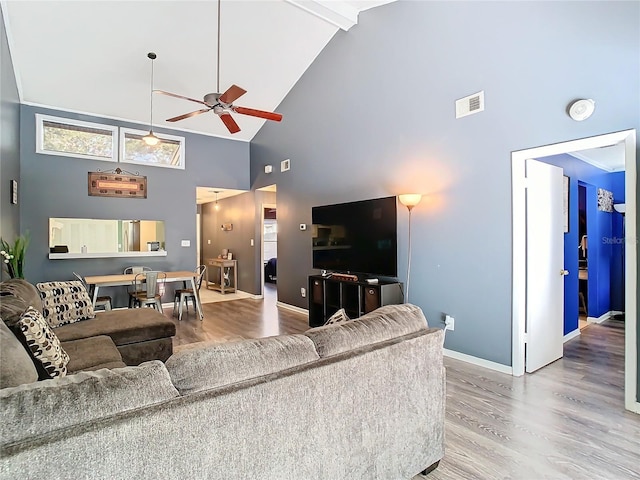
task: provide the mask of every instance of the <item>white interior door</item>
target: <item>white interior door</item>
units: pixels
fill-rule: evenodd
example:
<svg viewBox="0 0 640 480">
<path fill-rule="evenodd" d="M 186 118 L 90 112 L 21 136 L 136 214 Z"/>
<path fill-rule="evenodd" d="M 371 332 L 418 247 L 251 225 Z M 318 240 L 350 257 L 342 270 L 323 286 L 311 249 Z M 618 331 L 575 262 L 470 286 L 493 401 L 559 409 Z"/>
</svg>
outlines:
<svg viewBox="0 0 640 480">
<path fill-rule="evenodd" d="M 563 353 L 564 274 L 563 170 L 561 168 L 534 160 L 528 159 L 526 163 L 526 242 L 527 246 L 526 263 L 526 339 L 525 356 L 526 372 L 532 372 L 562 357 Z"/>
</svg>

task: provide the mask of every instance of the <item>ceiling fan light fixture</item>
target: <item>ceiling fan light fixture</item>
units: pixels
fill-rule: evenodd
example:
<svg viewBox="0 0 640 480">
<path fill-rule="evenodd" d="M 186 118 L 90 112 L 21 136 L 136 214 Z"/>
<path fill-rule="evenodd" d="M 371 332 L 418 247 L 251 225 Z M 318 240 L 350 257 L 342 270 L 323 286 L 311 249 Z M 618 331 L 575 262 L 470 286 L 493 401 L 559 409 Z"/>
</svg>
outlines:
<svg viewBox="0 0 640 480">
<path fill-rule="evenodd" d="M 150 130 L 148 134 L 143 137 L 142 138 L 142 139 L 146 145 L 153 146 L 157 145 L 160 141 L 160 139 L 154 134 L 152 130 Z"/>
</svg>

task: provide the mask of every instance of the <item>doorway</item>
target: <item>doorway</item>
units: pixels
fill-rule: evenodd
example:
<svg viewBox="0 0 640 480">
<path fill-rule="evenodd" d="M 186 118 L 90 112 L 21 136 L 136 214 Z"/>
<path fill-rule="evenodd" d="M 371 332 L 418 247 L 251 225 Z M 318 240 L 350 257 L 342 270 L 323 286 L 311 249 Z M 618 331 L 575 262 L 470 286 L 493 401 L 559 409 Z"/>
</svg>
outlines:
<svg viewBox="0 0 640 480">
<path fill-rule="evenodd" d="M 526 286 L 527 265 L 526 258 L 526 192 L 527 184 L 525 167 L 527 159 L 543 157 L 623 144 L 626 170 L 625 184 L 626 211 L 631 213 L 626 216 L 626 238 L 631 240 L 624 243 L 625 273 L 625 311 L 626 315 L 625 336 L 625 408 L 640 414 L 640 404 L 637 397 L 637 257 L 636 230 L 636 137 L 635 130 L 625 131 L 524 150 L 512 153 L 513 276 L 512 305 L 513 336 L 512 341 L 512 361 L 513 375 L 519 376 L 524 374 L 525 369 L 526 317 L 527 319 Z"/>
</svg>

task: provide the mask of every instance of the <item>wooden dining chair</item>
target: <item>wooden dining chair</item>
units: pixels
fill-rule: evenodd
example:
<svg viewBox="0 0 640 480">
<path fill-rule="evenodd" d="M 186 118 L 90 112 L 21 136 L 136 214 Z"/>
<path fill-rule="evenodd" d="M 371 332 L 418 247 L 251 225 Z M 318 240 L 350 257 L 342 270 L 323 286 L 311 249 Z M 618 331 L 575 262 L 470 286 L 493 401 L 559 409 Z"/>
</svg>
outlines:
<svg viewBox="0 0 640 480">
<path fill-rule="evenodd" d="M 183 307 L 183 302 L 186 306 L 187 312 L 188 315 L 188 300 L 191 299 L 194 307 L 194 311 L 197 311 L 196 304 L 198 300 L 196 297 L 199 293 L 200 288 L 207 269 L 206 265 L 200 265 L 194 270 L 196 281 L 195 279 L 196 291 L 194 292 L 193 288 L 176 289 L 174 295 L 173 315 L 175 316 L 177 305 L 178 307 L 178 317 L 180 322 L 182 317 Z"/>
<path fill-rule="evenodd" d="M 112 308 L 112 300 L 110 296 L 98 296 L 95 303 L 94 308 L 103 307 L 106 311 L 110 311 Z M 89 286 L 86 282 L 85 278 L 77 273 L 76 272 L 72 272 L 75 277 L 82 283 L 88 294 L 90 299 L 93 299 L 93 286 Z"/>
<path fill-rule="evenodd" d="M 166 272 L 154 271 L 147 271 L 136 274 L 133 282 L 134 290 L 133 296 L 134 300 L 134 306 L 144 307 L 150 305 L 156 308 L 159 312 L 163 313 L 162 304 L 162 294 L 167 276 Z"/>
</svg>

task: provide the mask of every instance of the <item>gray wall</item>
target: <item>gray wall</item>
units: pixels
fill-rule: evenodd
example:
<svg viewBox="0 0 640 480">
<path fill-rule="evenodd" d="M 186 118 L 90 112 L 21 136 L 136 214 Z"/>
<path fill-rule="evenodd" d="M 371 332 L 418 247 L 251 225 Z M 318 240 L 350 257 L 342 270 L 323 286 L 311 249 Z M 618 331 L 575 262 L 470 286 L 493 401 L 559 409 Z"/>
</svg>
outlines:
<svg viewBox="0 0 640 480">
<path fill-rule="evenodd" d="M 202 205 L 203 259 L 216 258 L 225 248 L 233 254 L 233 259 L 237 260 L 238 289 L 249 293 L 256 294 L 261 293 L 256 289 L 255 268 L 257 247 L 250 245 L 250 239 L 254 237 L 256 219 L 255 214 L 255 196 L 252 191 L 218 201 L 220 209 L 216 211 L 214 202 Z M 220 225 L 230 223 L 234 226 L 231 231 L 223 231 Z M 210 271 L 211 279 L 217 274 Z M 207 243 L 211 239 L 211 244 Z"/>
<path fill-rule="evenodd" d="M 456 317 L 456 330 L 447 333 L 445 348 L 511 366 L 511 151 L 640 127 L 640 85 L 639 2 L 415 2 L 401 1 L 363 12 L 358 25 L 336 35 L 277 109 L 285 115 L 282 124 L 266 124 L 251 143 L 251 188 L 277 183 L 279 236 L 278 295 L 282 301 L 303 307 L 307 304 L 298 291 L 312 271 L 309 232 L 299 232 L 298 223 L 310 223 L 311 206 L 412 192 L 425 193 L 422 203 L 414 210 L 412 228 L 413 247 L 411 301 L 422 307 L 431 325 L 441 326 L 444 312 Z M 454 119 L 454 100 L 484 89 L 487 110 L 459 120 Z M 597 103 L 596 112 L 588 121 L 575 122 L 566 115 L 566 106 L 575 98 L 594 98 Z M 406 281 L 407 211 L 399 208 L 399 278 Z M 279 173 L 279 161 L 291 158 L 291 171 Z M 264 164 L 274 164 L 274 174 L 263 173 Z"/>
<path fill-rule="evenodd" d="M 19 146 L 20 110 L 19 98 L 15 76 L 4 24 L 4 18 L 0 18 L 0 152 L 0 237 L 12 244 L 16 236 L 20 234 L 20 200 L 17 205 L 11 204 L 11 180 L 20 180 Z M 9 276 L 2 270 L 0 278 L 5 279 Z M 0 8 L 0 17 L 4 16 Z"/>
<path fill-rule="evenodd" d="M 23 105 L 21 115 L 21 229 L 30 231 L 32 237 L 26 260 L 26 278 L 32 282 L 71 279 L 73 270 L 83 275 L 118 273 L 128 265 L 141 263 L 158 269 L 171 270 L 194 269 L 196 265 L 196 186 L 216 185 L 224 188 L 249 189 L 249 143 L 187 133 L 179 133 L 186 137 L 186 170 L 181 170 L 97 161 L 35 153 L 35 112 L 76 119 L 141 129 L 145 126 Z M 143 259 L 106 259 L 48 260 L 48 217 L 111 218 L 161 220 L 165 221 L 167 257 Z M 112 169 L 118 167 L 148 176 L 148 199 L 130 199 L 91 197 L 87 195 L 87 172 Z M 190 240 L 191 247 L 181 247 L 181 240 Z M 171 300 L 172 289 L 168 288 L 164 301 Z M 123 295 L 119 294 L 117 304 L 124 304 Z M 161 133 L 163 129 L 154 129 Z"/>
</svg>

